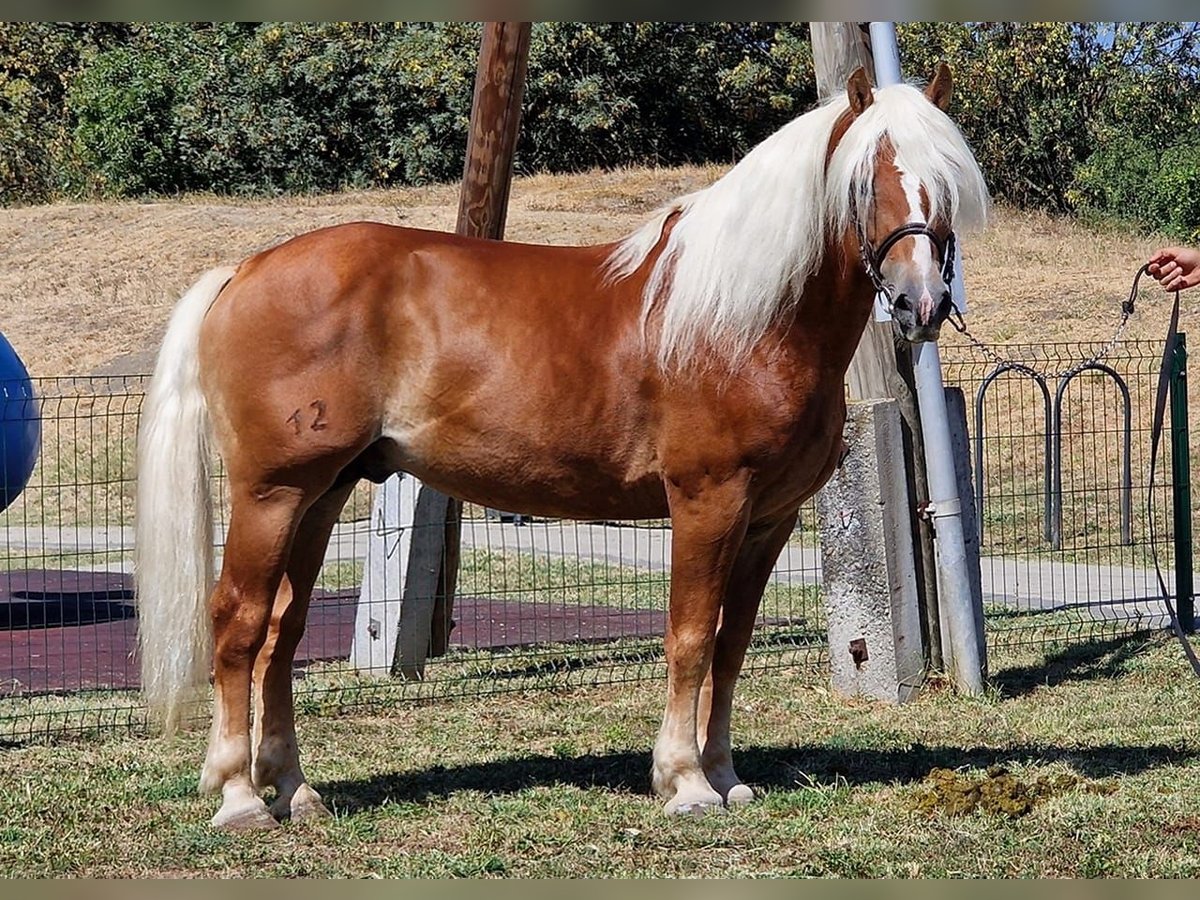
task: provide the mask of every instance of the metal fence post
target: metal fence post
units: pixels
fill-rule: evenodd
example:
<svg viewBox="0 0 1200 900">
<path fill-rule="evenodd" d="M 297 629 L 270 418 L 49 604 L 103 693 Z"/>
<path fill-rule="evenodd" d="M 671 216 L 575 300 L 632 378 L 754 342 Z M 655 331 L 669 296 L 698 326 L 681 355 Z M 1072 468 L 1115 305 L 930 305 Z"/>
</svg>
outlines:
<svg viewBox="0 0 1200 900">
<path fill-rule="evenodd" d="M 1187 354 L 1185 333 L 1178 333 L 1172 352 L 1172 363 L 1170 389 L 1171 447 L 1174 549 L 1175 559 L 1175 588 L 1177 613 L 1181 628 L 1190 634 L 1195 631 L 1191 505 L 1190 488 L 1190 466 L 1186 370 Z"/>
</svg>

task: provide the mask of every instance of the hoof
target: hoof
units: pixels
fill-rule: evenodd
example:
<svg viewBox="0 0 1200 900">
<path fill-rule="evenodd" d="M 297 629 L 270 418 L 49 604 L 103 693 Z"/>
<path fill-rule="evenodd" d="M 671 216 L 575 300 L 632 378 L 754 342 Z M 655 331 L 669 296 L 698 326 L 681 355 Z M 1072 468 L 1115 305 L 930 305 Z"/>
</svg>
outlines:
<svg viewBox="0 0 1200 900">
<path fill-rule="evenodd" d="M 229 809 L 223 806 L 212 819 L 212 825 L 218 829 L 233 831 L 260 831 L 278 828 L 279 824 L 269 811 L 264 803 L 260 800 L 256 805 L 250 805 Z"/>
<path fill-rule="evenodd" d="M 289 820 L 293 822 L 300 822 L 331 817 L 331 813 L 324 805 L 319 794 L 307 785 L 302 785 L 291 797 L 279 797 L 271 805 L 270 812 L 273 817 L 280 820 Z"/>
<path fill-rule="evenodd" d="M 728 791 L 726 795 L 726 803 L 729 807 L 746 805 L 753 802 L 756 798 L 754 791 L 745 784 L 739 783 L 732 786 Z"/>
<path fill-rule="evenodd" d="M 320 800 L 291 805 L 290 818 L 292 822 L 299 822 L 332 818 L 332 814 Z"/>
<path fill-rule="evenodd" d="M 723 814 L 727 811 L 719 799 L 715 801 L 690 801 L 680 802 L 672 801 L 666 805 L 665 810 L 668 815 L 676 816 L 695 817 Z"/>
<path fill-rule="evenodd" d="M 665 805 L 664 810 L 669 815 L 694 816 L 701 816 L 713 813 L 721 813 L 725 811 L 724 802 L 718 793 L 712 792 L 703 793 L 690 791 L 685 793 L 678 793 L 669 801 Z"/>
</svg>

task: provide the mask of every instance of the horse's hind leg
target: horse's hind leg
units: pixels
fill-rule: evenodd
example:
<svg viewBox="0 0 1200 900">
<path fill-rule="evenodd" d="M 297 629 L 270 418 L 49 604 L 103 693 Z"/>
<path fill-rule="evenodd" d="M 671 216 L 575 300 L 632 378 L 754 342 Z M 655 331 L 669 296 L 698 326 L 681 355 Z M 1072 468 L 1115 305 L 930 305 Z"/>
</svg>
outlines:
<svg viewBox="0 0 1200 900">
<path fill-rule="evenodd" d="M 233 502 L 222 570 L 210 602 L 214 633 L 214 714 L 208 750 L 201 777 L 201 790 L 207 793 L 221 792 L 224 801 L 212 824 L 232 828 L 269 828 L 277 825 L 252 783 L 250 725 L 251 681 L 253 662 L 266 637 L 273 601 L 284 573 L 292 537 L 305 502 L 303 491 L 295 487 L 265 489 L 235 483 L 232 487 Z"/>
<path fill-rule="evenodd" d="M 749 532 L 737 556 L 723 602 L 720 626 L 717 633 L 710 675 L 700 701 L 699 737 L 704 771 L 711 785 L 724 799 L 728 806 L 753 801 L 753 791 L 741 781 L 733 767 L 730 734 L 732 704 L 735 687 L 753 631 L 761 598 L 779 554 L 794 528 L 797 514 L 793 513 L 784 520 Z"/>
<path fill-rule="evenodd" d="M 309 786 L 301 770 L 295 729 L 292 684 L 292 667 L 296 650 L 303 633 L 313 587 L 320 571 L 332 530 L 354 486 L 350 483 L 335 488 L 316 501 L 305 513 L 293 539 L 285 573 L 276 595 L 266 639 L 256 659 L 254 672 L 255 702 L 253 780 L 257 789 L 274 786 L 278 794 L 270 809 L 273 816 L 296 821 L 328 814 L 318 793 Z"/>
<path fill-rule="evenodd" d="M 696 485 L 668 485 L 673 530 L 672 571 L 666 646 L 668 670 L 667 703 L 661 728 L 654 750 L 653 788 L 666 802 L 667 813 L 689 813 L 721 808 L 724 800 L 709 782 L 702 764 L 698 740 L 698 701 L 711 664 L 721 602 L 747 526 L 746 478 L 741 473 L 715 484 L 707 475 Z"/>
</svg>

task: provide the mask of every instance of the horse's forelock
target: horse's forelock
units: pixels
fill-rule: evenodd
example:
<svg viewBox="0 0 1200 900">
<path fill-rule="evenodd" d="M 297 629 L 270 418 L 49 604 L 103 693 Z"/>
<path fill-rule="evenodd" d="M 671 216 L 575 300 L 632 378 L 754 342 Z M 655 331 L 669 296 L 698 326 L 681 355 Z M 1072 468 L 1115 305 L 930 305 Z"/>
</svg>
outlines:
<svg viewBox="0 0 1200 900">
<path fill-rule="evenodd" d="M 969 231 L 984 225 L 990 203 L 986 183 L 970 149 L 955 123 L 917 88 L 902 84 L 876 90 L 876 101 L 848 128 L 831 156 L 826 180 L 826 201 L 830 214 L 830 226 L 841 234 L 853 227 L 854 219 L 869 216 L 875 170 L 885 141 L 893 154 L 898 168 L 916 177 L 927 195 L 931 217 L 944 216 L 956 231 Z"/>
</svg>

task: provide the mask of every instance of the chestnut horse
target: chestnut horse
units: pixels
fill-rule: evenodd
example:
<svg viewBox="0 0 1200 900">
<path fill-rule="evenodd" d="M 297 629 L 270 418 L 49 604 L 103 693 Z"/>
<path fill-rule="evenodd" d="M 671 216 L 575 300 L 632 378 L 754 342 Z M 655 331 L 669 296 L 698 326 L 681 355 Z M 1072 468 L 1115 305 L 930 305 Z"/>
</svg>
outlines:
<svg viewBox="0 0 1200 900">
<path fill-rule="evenodd" d="M 900 333 L 910 341 L 933 340 L 949 311 L 947 241 L 953 229 L 980 224 L 989 205 L 983 178 L 959 131 L 945 114 L 951 79 L 944 66 L 924 92 L 905 84 L 874 90 L 861 69 L 850 78 L 845 94 L 784 126 L 712 186 L 677 200 L 620 243 L 589 247 L 535 247 L 362 222 L 315 231 L 199 278 L 173 312 L 147 399 L 139 445 L 136 560 L 144 691 L 151 710 L 170 726 L 213 676 L 215 713 L 200 788 L 224 796 L 214 825 L 258 829 L 326 811 L 301 771 L 293 717 L 292 662 L 330 532 L 355 482 L 403 471 L 455 497 L 543 516 L 595 519 L 670 517 L 673 530 L 665 713 L 653 753 L 653 785 L 669 812 L 703 811 L 753 799 L 731 763 L 730 718 L 733 692 L 768 576 L 796 521 L 798 507 L 828 480 L 843 449 L 844 376 L 872 308 L 878 282 L 887 292 Z M 208 434 L 226 465 L 232 509 L 220 578 L 212 585 Z M 275 789 L 270 808 L 259 792 Z"/>
</svg>

